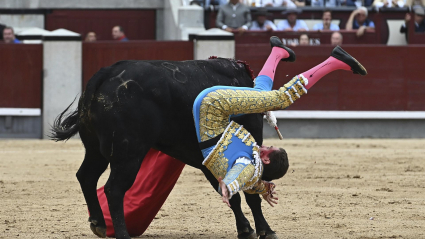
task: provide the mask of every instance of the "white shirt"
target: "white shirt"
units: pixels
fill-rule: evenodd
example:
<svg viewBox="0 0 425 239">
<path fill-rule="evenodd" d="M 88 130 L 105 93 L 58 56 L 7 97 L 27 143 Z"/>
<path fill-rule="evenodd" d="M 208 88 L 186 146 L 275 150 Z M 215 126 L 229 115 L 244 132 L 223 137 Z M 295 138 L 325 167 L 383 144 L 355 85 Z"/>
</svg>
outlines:
<svg viewBox="0 0 425 239">
<path fill-rule="evenodd" d="M 323 27 L 323 23 L 318 23 L 314 25 L 313 30 L 323 30 L 324 26 Z M 330 25 L 330 29 L 328 30 L 335 31 L 339 31 L 340 29 L 338 25 L 334 24 L 331 23 Z"/>
<path fill-rule="evenodd" d="M 323 7 L 324 5 L 324 1 L 326 1 L 326 7 L 335 7 L 339 5 L 339 1 L 338 3 L 337 0 L 312 0 L 311 2 L 311 6 L 318 6 Z"/>
<path fill-rule="evenodd" d="M 297 19 L 295 24 L 293 28 L 292 27 L 293 31 L 297 31 L 302 28 L 303 28 L 307 31 L 309 30 L 305 21 Z M 284 30 L 291 27 L 286 19 L 281 21 L 280 21 L 277 26 L 277 29 L 280 30 Z"/>
<path fill-rule="evenodd" d="M 270 26 L 273 30 L 277 30 L 277 28 L 274 23 L 269 20 L 266 20 L 263 25 L 264 26 L 260 27 L 257 21 L 253 21 L 251 26 L 250 30 L 262 30 L 266 31 L 267 30 L 266 26 Z"/>
<path fill-rule="evenodd" d="M 378 8 L 382 7 L 384 6 L 384 2 L 387 2 L 388 3 L 387 7 L 392 7 L 392 0 L 385 0 L 382 2 L 378 2 L 374 5 Z"/>
<path fill-rule="evenodd" d="M 397 6 L 393 6 L 392 0 L 387 0 L 385 1 L 389 4 L 385 7 L 391 8 L 392 7 L 403 7 L 405 5 L 405 1 L 403 0 L 401 0 L 397 1 Z M 375 7 L 380 8 L 384 6 L 385 0 L 382 2 L 378 2 L 374 4 Z"/>
<path fill-rule="evenodd" d="M 289 8 L 296 8 L 297 6 L 290 0 L 255 0 L 255 6 L 258 7 L 263 7 L 267 5 L 268 4 L 272 4 L 274 8 L 275 7 L 279 7 L 282 6 L 283 3 L 286 2 L 286 7 Z"/>
</svg>

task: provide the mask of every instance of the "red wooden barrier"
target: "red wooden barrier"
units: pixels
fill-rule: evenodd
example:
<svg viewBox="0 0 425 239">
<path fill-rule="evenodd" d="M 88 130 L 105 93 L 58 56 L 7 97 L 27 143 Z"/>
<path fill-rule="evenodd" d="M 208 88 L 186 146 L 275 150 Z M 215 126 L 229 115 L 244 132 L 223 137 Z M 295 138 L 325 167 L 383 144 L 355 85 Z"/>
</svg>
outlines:
<svg viewBox="0 0 425 239">
<path fill-rule="evenodd" d="M 258 31 L 248 31 L 240 35 L 235 31 L 235 38 L 236 44 L 262 43 L 267 42 L 271 36 L 277 36 L 287 43 L 296 40 L 297 43 L 301 34 L 307 34 L 311 40 L 310 44 L 316 45 L 325 44 L 329 44 L 331 43 L 330 39 L 333 32 L 329 31 L 321 32 L 314 31 L 302 32 L 292 32 L 276 31 L 272 32 Z M 340 32 L 343 36 L 343 44 L 375 44 L 380 41 L 380 35 L 372 30 L 365 33 L 362 37 L 358 38 L 355 30 L 347 31 L 349 30 L 341 30 Z"/>
<path fill-rule="evenodd" d="M 155 30 L 156 22 L 156 10 L 115 10 L 111 11 L 107 10 L 54 10 L 51 14 L 46 14 L 46 30 L 55 30 L 59 28 L 64 28 L 79 33 L 84 37 L 88 32 L 92 31 L 96 32 L 98 40 L 112 40 L 112 28 L 117 25 L 123 26 L 126 36 L 131 40 L 152 40 L 156 39 L 156 34 Z"/>
<path fill-rule="evenodd" d="M 43 52 L 41 44 L 28 45 L 18 44 L 0 44 L 0 57 L 1 61 L 0 66 L 0 107 L 11 108 L 41 108 L 42 78 L 42 73 L 43 65 L 42 56 Z"/>
<path fill-rule="evenodd" d="M 416 33 L 414 32 L 410 33 L 409 31 L 409 38 L 408 40 L 409 44 L 425 44 L 425 33 Z"/>
<path fill-rule="evenodd" d="M 411 44 L 425 44 L 425 33 L 416 32 L 414 31 L 415 27 L 415 23 L 412 17 L 412 19 L 408 24 L 408 43 Z"/>
<path fill-rule="evenodd" d="M 422 75 L 425 58 L 425 46 L 390 47 L 374 45 L 362 46 L 344 45 L 344 49 L 351 53 L 368 69 L 369 75 L 362 77 L 341 71 L 332 73 L 312 88 L 309 93 L 290 108 L 292 110 L 420 110 L 425 110 L 425 80 Z M 0 57 L 3 61 L 0 65 L 0 107 L 35 108 L 41 108 L 42 80 L 42 45 L 10 45 L 0 44 Z M 169 42 L 137 41 L 128 43 L 103 42 L 83 44 L 83 66 L 84 86 L 92 75 L 102 67 L 110 65 L 117 61 L 126 59 L 149 60 L 161 59 L 170 60 L 193 60 L 193 42 Z M 276 76 L 275 87 L 281 86 L 295 75 L 301 73 L 326 59 L 332 50 L 332 46 L 299 46 L 294 48 L 298 60 L 294 63 L 280 63 Z M 270 46 L 266 44 L 236 44 L 236 58 L 248 61 L 257 75 L 270 51 Z"/>
<path fill-rule="evenodd" d="M 293 110 L 350 110 L 361 111 L 365 110 L 408 111 L 425 111 L 425 80 L 423 76 L 423 62 L 425 62 L 425 46 L 390 47 L 377 45 L 359 46 L 343 46 L 346 51 L 350 53 L 365 66 L 369 74 L 363 77 L 344 71 L 333 72 L 317 84 L 303 97 L 295 104 L 288 109 Z M 288 81 L 295 75 L 303 72 L 323 61 L 329 56 L 333 47 L 329 46 L 299 46 L 293 48 L 298 58 L 295 63 L 280 63 L 276 75 L 274 87 L 278 88 Z M 271 50 L 269 44 L 236 44 L 236 58 L 247 61 L 257 75 Z"/>
<path fill-rule="evenodd" d="M 83 85 L 84 88 L 90 78 L 102 67 L 108 66 L 120 60 L 168 60 L 172 61 L 193 60 L 193 42 L 185 41 L 133 41 L 122 43 L 112 42 L 83 43 Z"/>
</svg>

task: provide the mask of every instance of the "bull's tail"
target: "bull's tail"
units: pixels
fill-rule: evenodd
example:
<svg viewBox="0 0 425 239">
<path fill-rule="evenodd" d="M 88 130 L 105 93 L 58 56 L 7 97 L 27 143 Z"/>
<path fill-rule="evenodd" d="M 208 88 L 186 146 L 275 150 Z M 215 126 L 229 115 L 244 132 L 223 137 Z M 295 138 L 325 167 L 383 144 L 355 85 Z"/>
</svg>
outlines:
<svg viewBox="0 0 425 239">
<path fill-rule="evenodd" d="M 53 140 L 58 141 L 62 141 L 67 140 L 73 136 L 79 131 L 81 124 L 81 117 L 85 117 L 88 109 L 90 109 L 91 104 L 91 100 L 94 94 L 99 87 L 103 82 L 104 74 L 108 72 L 108 68 L 102 68 L 90 79 L 88 83 L 85 91 L 79 101 L 77 109 L 73 112 L 67 113 L 68 111 L 75 101 L 75 100 L 60 114 L 57 117 L 54 121 L 49 137 Z"/>
<path fill-rule="evenodd" d="M 75 98 L 74 100 L 62 113 L 57 116 L 53 123 L 53 125 L 51 129 L 51 135 L 49 135 L 50 138 L 55 141 L 62 141 L 67 140 L 76 134 L 79 130 L 80 124 L 79 119 L 78 108 L 74 111 L 70 113 L 67 113 L 68 111 L 75 101 Z"/>
</svg>

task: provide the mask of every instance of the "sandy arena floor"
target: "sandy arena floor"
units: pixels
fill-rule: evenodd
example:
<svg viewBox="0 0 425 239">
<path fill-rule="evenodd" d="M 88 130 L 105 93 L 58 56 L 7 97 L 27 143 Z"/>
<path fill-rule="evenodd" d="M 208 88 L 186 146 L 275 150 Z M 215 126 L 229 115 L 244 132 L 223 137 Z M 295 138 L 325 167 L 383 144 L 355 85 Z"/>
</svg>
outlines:
<svg viewBox="0 0 425 239">
<path fill-rule="evenodd" d="M 269 223 L 281 238 L 425 238 L 425 140 L 302 140 L 266 141 L 265 143 L 286 148 L 290 158 L 290 169 L 288 175 L 276 182 L 281 204 L 274 208 L 263 202 L 264 213 Z M 0 238 L 96 238 L 89 229 L 87 210 L 84 199 L 75 175 L 83 158 L 84 150 L 79 140 L 71 140 L 65 144 L 39 140 L 0 140 Z M 186 166 L 175 188 L 154 221 L 142 238 L 236 238 L 235 224 L 231 210 L 224 205 L 200 171 Z M 247 206 L 243 203 L 245 214 L 254 226 L 251 214 Z M 106 176 L 102 176 L 101 185 L 106 181 Z"/>
</svg>

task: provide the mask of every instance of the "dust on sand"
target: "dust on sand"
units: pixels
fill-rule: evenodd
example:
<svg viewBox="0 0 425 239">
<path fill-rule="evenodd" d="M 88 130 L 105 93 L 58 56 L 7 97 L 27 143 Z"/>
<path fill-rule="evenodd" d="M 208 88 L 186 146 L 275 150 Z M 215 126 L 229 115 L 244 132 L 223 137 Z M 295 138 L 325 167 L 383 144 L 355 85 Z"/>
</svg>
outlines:
<svg viewBox="0 0 425 239">
<path fill-rule="evenodd" d="M 396 140 L 357 140 L 266 140 L 264 144 L 283 147 L 288 151 L 291 166 L 286 176 L 276 182 L 280 200 L 279 205 L 273 208 L 263 201 L 263 212 L 272 229 L 276 231 L 280 238 L 425 238 L 425 140 L 410 139 Z M 84 149 L 80 141 L 71 140 L 64 144 L 40 140 L 1 140 L 0 148 L 0 238 L 96 238 L 89 229 L 87 210 L 82 193 L 75 175 L 83 159 Z M 168 199 L 142 238 L 236 238 L 235 222 L 232 212 L 223 203 L 200 171 L 187 166 Z M 243 201 L 243 210 L 253 227 L 255 225 L 248 207 Z M 99 182 L 99 186 L 104 184 L 109 173 L 107 170 Z"/>
</svg>

